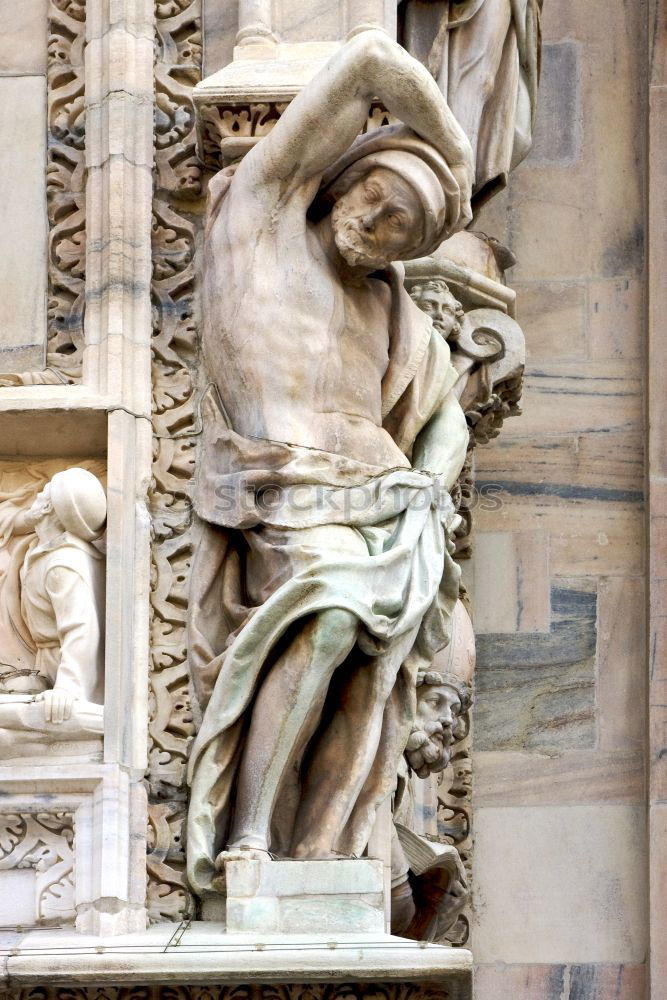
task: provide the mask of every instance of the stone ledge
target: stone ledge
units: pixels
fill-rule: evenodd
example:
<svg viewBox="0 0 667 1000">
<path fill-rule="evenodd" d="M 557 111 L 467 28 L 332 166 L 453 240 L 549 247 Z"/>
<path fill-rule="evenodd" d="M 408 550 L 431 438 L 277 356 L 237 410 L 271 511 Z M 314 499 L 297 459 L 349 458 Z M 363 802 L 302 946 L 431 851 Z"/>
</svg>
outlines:
<svg viewBox="0 0 667 1000">
<path fill-rule="evenodd" d="M 326 935 L 227 935 L 222 924 L 195 922 L 182 928 L 169 923 L 156 926 L 143 933 L 109 938 L 87 936 L 64 930 L 0 933 L 0 985 L 6 990 L 47 983 L 53 986 L 69 985 L 118 984 L 230 983 L 385 982 L 437 983 L 446 987 L 450 1000 L 470 1000 L 472 993 L 472 954 L 466 950 L 423 944 L 382 934 Z"/>
</svg>

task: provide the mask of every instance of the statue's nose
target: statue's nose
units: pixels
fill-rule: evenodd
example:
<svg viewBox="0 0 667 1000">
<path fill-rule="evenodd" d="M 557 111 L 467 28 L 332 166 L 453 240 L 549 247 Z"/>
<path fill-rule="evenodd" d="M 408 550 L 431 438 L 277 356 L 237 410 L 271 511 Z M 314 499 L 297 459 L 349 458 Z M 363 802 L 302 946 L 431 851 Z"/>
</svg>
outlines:
<svg viewBox="0 0 667 1000">
<path fill-rule="evenodd" d="M 367 210 L 362 219 L 362 224 L 365 230 L 370 231 L 374 228 L 376 220 L 380 212 L 380 207 Z"/>
</svg>

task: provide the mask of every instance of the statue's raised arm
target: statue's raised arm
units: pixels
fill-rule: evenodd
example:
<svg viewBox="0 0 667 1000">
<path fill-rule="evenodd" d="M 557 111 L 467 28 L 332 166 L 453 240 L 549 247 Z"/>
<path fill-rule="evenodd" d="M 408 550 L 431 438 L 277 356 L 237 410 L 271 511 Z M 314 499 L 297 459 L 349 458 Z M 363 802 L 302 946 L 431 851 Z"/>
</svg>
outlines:
<svg viewBox="0 0 667 1000">
<path fill-rule="evenodd" d="M 243 165 L 246 180 L 265 188 L 277 184 L 290 190 L 310 180 L 317 186 L 321 176 L 348 148 L 365 125 L 370 104 L 375 99 L 380 100 L 391 114 L 432 145 L 447 162 L 461 190 L 461 203 L 467 206 L 473 182 L 469 143 L 432 77 L 424 67 L 382 31 L 369 30 L 355 37 L 338 51 L 292 102 L 272 131 L 246 158 Z M 470 219 L 464 211 L 460 220 L 461 227 Z"/>
</svg>

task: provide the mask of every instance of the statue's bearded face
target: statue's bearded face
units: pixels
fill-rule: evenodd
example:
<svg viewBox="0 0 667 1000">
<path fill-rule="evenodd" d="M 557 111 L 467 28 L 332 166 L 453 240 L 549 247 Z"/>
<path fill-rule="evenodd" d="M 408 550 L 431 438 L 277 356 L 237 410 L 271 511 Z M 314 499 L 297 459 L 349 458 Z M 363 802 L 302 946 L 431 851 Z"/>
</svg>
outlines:
<svg viewBox="0 0 667 1000">
<path fill-rule="evenodd" d="M 441 685 L 421 684 L 417 691 L 417 711 L 415 723 L 406 748 L 405 755 L 410 765 L 419 777 L 427 777 L 429 773 L 441 771 L 448 765 L 451 755 L 451 747 L 455 740 L 463 735 L 462 705 L 458 692 L 446 683 Z"/>
<path fill-rule="evenodd" d="M 44 488 L 35 498 L 27 513 L 26 519 L 28 524 L 33 527 L 46 516 L 53 511 L 53 507 L 50 492 L 50 484 L 47 484 Z"/>
<path fill-rule="evenodd" d="M 335 243 L 339 253 L 349 266 L 367 268 L 369 272 L 386 266 L 390 262 L 402 259 L 420 244 L 423 233 L 423 211 L 418 198 L 411 186 L 393 171 L 382 167 L 376 167 L 354 183 L 337 201 L 331 213 L 331 219 Z"/>
</svg>

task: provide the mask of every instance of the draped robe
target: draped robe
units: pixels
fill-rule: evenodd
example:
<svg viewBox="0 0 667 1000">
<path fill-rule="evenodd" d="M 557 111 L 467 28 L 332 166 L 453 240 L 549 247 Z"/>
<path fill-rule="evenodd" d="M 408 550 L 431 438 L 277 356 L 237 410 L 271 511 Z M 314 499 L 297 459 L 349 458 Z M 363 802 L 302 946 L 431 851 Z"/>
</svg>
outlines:
<svg viewBox="0 0 667 1000">
<path fill-rule="evenodd" d="M 459 569 L 447 548 L 447 535 L 459 522 L 442 477 L 452 475 L 444 456 L 439 462 L 437 441 L 428 443 L 429 469 L 370 466 L 340 455 L 267 439 L 242 437 L 233 430 L 215 386 L 210 387 L 202 409 L 203 437 L 198 463 L 195 504 L 200 523 L 190 597 L 189 660 L 202 721 L 190 755 L 188 775 L 191 788 L 187 840 L 188 876 L 193 889 L 204 896 L 214 888 L 216 854 L 226 845 L 234 806 L 234 785 L 253 702 L 282 637 L 318 611 L 344 607 L 362 623 L 358 643 L 333 678 L 318 728 L 295 773 L 285 777 L 273 819 L 271 850 L 288 857 L 291 845 L 316 825 L 321 811 L 331 806 L 331 782 L 357 783 L 353 806 L 341 817 L 328 846 L 334 852 L 355 856 L 364 851 L 378 805 L 393 791 L 398 764 L 414 718 L 416 672 L 448 641 L 450 616 L 458 596 Z M 382 384 L 383 426 L 410 462 L 457 380 L 447 345 L 403 289 L 401 267 L 391 266 L 385 275 L 392 297 L 388 365 Z M 356 714 L 360 734 L 345 763 L 349 773 L 337 777 L 326 741 L 343 702 Z M 381 697 L 384 706 L 382 730 L 370 770 L 364 765 L 364 698 Z"/>
</svg>

